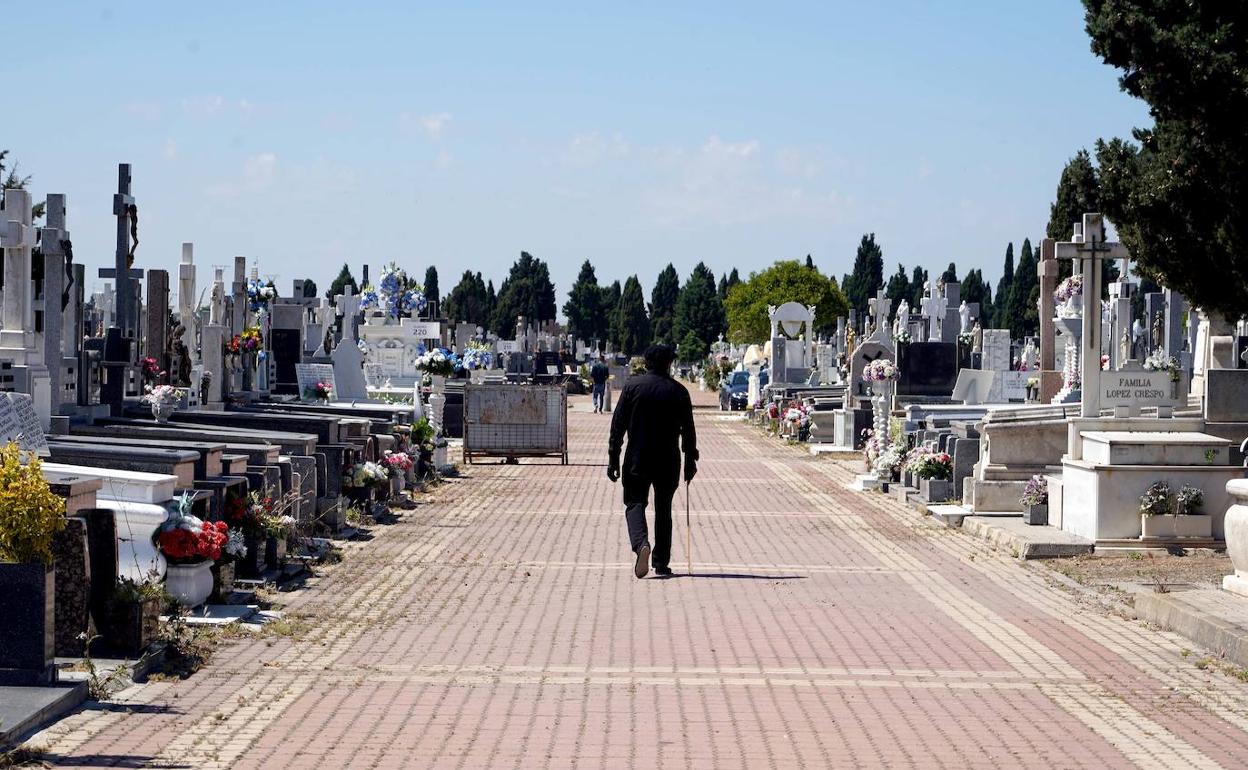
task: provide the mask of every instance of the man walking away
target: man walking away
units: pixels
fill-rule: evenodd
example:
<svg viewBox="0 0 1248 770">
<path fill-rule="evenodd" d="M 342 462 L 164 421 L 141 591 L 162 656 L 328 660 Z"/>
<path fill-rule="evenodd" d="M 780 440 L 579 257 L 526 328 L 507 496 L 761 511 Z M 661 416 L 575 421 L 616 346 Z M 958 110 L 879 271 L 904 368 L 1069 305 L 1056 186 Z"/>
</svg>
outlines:
<svg viewBox="0 0 1248 770">
<path fill-rule="evenodd" d="M 651 487 L 654 493 L 654 531 L 653 565 L 657 575 L 670 575 L 673 497 L 679 485 L 682 449 L 684 457 L 684 478 L 687 484 L 695 476 L 698 457 L 691 400 L 687 389 L 671 377 L 670 370 L 676 352 L 668 345 L 655 345 L 645 352 L 646 373 L 628 379 L 615 407 L 610 430 L 608 476 L 611 481 L 622 480 L 627 526 L 635 561 L 635 576 L 642 579 L 647 573 L 651 556 L 645 512 Z M 620 453 L 626 434 L 629 442 L 621 466 Z"/>
<path fill-rule="evenodd" d="M 605 406 L 605 392 L 609 376 L 609 369 L 605 362 L 605 358 L 601 352 L 589 371 L 592 384 L 592 397 L 593 409 L 595 413 L 603 413 Z"/>
</svg>

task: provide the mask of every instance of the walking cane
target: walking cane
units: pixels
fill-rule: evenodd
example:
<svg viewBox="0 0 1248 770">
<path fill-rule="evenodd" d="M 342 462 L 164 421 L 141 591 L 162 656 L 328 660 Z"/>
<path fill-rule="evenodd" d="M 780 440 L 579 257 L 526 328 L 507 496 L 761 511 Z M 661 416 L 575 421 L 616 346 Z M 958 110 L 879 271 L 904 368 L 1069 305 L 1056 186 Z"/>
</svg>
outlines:
<svg viewBox="0 0 1248 770">
<path fill-rule="evenodd" d="M 687 566 L 688 574 L 692 577 L 691 538 L 690 496 L 689 486 L 691 482 L 686 480 L 686 544 Z"/>
</svg>

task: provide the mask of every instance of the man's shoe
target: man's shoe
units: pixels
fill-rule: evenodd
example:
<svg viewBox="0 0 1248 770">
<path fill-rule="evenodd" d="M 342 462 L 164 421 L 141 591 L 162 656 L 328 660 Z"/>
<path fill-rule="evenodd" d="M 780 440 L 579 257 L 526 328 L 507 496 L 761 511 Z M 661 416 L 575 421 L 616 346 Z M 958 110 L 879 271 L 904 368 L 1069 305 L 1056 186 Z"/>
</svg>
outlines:
<svg viewBox="0 0 1248 770">
<path fill-rule="evenodd" d="M 649 562 L 651 553 L 651 549 L 649 545 L 645 543 L 637 552 L 634 572 L 636 577 L 640 579 L 645 577 L 649 570 Z"/>
<path fill-rule="evenodd" d="M 673 573 L 671 568 L 667 566 L 654 566 L 654 571 L 657 576 L 666 577 L 672 576 Z"/>
</svg>

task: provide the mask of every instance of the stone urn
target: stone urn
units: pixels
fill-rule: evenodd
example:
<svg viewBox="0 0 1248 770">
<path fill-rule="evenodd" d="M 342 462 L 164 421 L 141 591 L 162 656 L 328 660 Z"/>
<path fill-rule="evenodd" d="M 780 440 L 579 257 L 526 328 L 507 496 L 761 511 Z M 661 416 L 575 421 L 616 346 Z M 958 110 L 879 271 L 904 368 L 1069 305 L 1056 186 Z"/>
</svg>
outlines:
<svg viewBox="0 0 1248 770">
<path fill-rule="evenodd" d="M 197 607 L 205 603 L 213 591 L 214 581 L 212 570 L 213 562 L 208 560 L 187 564 L 168 564 L 165 579 L 167 592 L 181 605 L 188 608 Z"/>
<path fill-rule="evenodd" d="M 153 416 L 157 423 L 162 424 L 167 423 L 175 411 L 177 405 L 174 403 L 164 403 L 156 401 L 151 404 L 151 409 Z"/>
<path fill-rule="evenodd" d="M 1248 597 L 1248 479 L 1234 479 L 1227 482 L 1226 490 L 1233 500 L 1224 518 L 1224 535 L 1228 554 L 1236 574 L 1224 576 L 1223 587 L 1227 591 Z"/>
</svg>

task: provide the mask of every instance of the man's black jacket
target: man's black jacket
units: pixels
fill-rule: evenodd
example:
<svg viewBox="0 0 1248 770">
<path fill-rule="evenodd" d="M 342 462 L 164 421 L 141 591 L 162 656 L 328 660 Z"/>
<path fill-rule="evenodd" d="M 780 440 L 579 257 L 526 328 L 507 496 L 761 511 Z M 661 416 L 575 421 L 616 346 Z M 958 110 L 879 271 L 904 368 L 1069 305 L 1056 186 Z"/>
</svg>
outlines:
<svg viewBox="0 0 1248 770">
<path fill-rule="evenodd" d="M 685 387 L 669 376 L 648 371 L 643 374 L 630 377 L 624 387 L 613 413 L 609 443 L 609 460 L 618 463 L 625 433 L 629 438 L 622 468 L 623 473 L 654 482 L 675 485 L 679 483 L 682 449 L 687 460 L 698 460 L 691 399 Z"/>
</svg>

